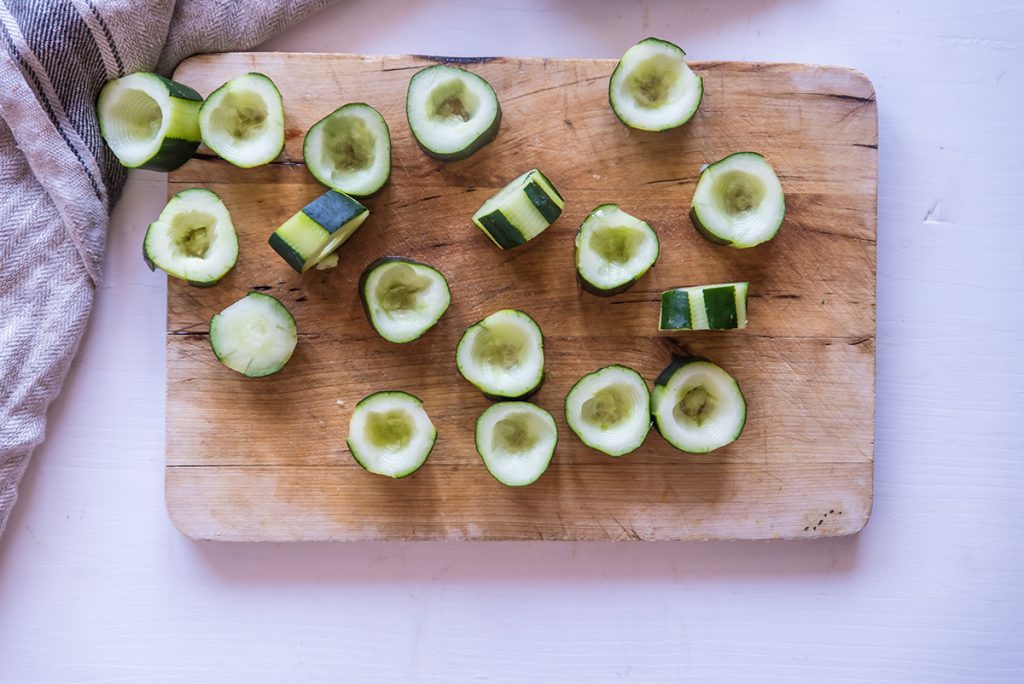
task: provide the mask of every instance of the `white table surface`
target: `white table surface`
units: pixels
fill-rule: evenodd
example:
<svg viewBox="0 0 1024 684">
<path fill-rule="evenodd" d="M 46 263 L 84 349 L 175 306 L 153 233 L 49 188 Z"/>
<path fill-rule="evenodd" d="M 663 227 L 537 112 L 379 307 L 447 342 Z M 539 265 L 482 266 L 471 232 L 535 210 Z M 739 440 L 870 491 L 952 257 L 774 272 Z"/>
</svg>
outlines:
<svg viewBox="0 0 1024 684">
<path fill-rule="evenodd" d="M 848 65 L 866 72 L 877 86 L 880 133 L 876 491 L 873 519 L 858 537 L 811 543 L 400 543 L 231 545 L 188 541 L 169 524 L 163 501 L 165 278 L 147 271 L 139 255 L 144 228 L 163 206 L 166 185 L 160 174 L 133 173 L 112 223 L 103 284 L 86 338 L 62 395 L 50 410 L 49 437 L 36 453 L 0 551 L 0 682 L 492 682 L 861 681 L 950 682 L 1024 681 L 1024 365 L 1021 346 L 1024 282 L 1024 9 L 1019 2 L 846 2 L 839 0 L 636 2 L 385 2 L 362 0 L 338 4 L 268 43 L 265 49 L 380 53 L 483 54 L 613 57 L 648 33 L 679 41 L 694 59 L 797 61 Z"/>
</svg>

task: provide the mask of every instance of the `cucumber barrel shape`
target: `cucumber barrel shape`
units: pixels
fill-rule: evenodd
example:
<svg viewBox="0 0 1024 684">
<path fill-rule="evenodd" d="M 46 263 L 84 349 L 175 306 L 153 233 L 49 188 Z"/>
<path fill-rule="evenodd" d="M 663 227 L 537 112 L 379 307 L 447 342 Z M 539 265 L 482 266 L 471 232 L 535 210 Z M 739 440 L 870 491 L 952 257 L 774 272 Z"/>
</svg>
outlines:
<svg viewBox="0 0 1024 684">
<path fill-rule="evenodd" d="M 277 229 L 268 240 L 271 247 L 297 272 L 305 272 L 330 255 L 354 233 L 370 214 L 366 207 L 346 194 L 333 190 L 328 191 L 308 204 Z"/>
<path fill-rule="evenodd" d="M 564 206 L 564 200 L 547 177 L 537 169 L 532 169 L 518 177 L 485 202 L 473 216 L 472 220 L 499 248 L 506 249 L 518 246 L 534 238 L 548 228 L 560 215 Z"/>
<path fill-rule="evenodd" d="M 731 283 L 678 288 L 662 292 L 659 331 L 670 332 L 688 330 L 724 330 L 745 328 L 747 324 L 747 306 L 748 282 Z"/>
</svg>

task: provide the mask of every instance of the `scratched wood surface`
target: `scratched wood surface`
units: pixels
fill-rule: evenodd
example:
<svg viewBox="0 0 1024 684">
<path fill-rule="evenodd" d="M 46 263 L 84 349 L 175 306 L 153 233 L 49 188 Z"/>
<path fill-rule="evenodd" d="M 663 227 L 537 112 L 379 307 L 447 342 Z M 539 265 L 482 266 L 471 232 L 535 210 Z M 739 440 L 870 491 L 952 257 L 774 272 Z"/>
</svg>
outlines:
<svg viewBox="0 0 1024 684">
<path fill-rule="evenodd" d="M 875 327 L 875 267 L 877 128 L 873 86 L 863 75 L 847 69 L 804 65 L 697 62 L 692 66 L 705 80 L 705 102 L 687 127 L 661 134 L 635 132 L 619 124 L 607 106 L 607 80 L 615 62 L 604 60 L 493 59 L 464 64 L 492 82 L 505 112 L 497 140 L 467 160 L 443 165 L 416 148 L 404 116 L 404 94 L 409 77 L 432 59 L 314 54 L 236 53 L 192 58 L 181 64 L 175 77 L 206 94 L 229 78 L 254 69 L 272 77 L 284 94 L 287 145 L 277 162 L 257 169 L 239 170 L 201 150 L 196 158 L 169 176 L 169 193 L 201 185 L 221 194 L 241 239 L 238 265 L 218 287 L 198 290 L 171 279 L 168 294 L 167 506 L 174 523 L 191 538 L 230 540 L 550 539 L 573 540 L 666 540 L 819 537 L 854 533 L 867 522 L 872 500 Z M 584 373 L 613 362 L 634 366 L 650 381 L 675 353 L 698 353 L 719 362 L 740 381 L 749 402 L 749 420 L 740 441 L 707 456 L 689 456 L 673 450 L 652 431 L 643 448 L 618 461 L 583 447 L 565 425 L 561 407 L 566 390 Z M 534 486 L 505 489 L 490 477 L 473 449 L 474 418 L 490 403 L 456 373 L 453 348 L 466 325 L 504 306 L 522 308 L 538 319 L 545 335 L 548 378 L 535 400 L 557 418 L 560 441 L 550 469 Z M 339 268 L 296 275 L 265 244 L 270 231 L 323 191 L 302 165 L 301 142 L 309 126 L 342 103 L 361 100 L 379 108 L 392 130 L 392 182 L 368 203 L 372 216 L 341 251 Z M 760 150 L 774 163 L 786 192 L 787 218 L 777 240 L 749 251 L 715 247 L 695 235 L 686 216 L 700 166 L 736 150 Z M 413 344 L 391 345 L 374 336 L 359 306 L 355 284 L 365 264 L 386 253 L 410 256 L 435 264 L 449 277 L 453 306 L 435 329 Z M 361 471 L 344 446 L 351 409 L 361 397 L 385 388 L 408 390 L 422 397 L 440 435 L 428 463 L 411 477 L 396 482 Z M 659 234 L 663 249 L 657 266 L 628 293 L 603 300 L 581 292 L 574 283 L 572 238 L 590 208 L 608 200 L 649 221 Z M 281 298 L 296 316 L 301 340 L 286 370 L 267 379 L 245 379 L 222 367 L 210 352 L 207 333 L 210 316 L 255 287 Z M 562 216 L 543 236 L 516 250 L 500 252 L 468 221 L 489 193 L 534 165 L 547 173 L 568 201 Z M 750 326 L 741 332 L 657 336 L 658 293 L 672 286 L 738 280 L 750 280 Z"/>
</svg>

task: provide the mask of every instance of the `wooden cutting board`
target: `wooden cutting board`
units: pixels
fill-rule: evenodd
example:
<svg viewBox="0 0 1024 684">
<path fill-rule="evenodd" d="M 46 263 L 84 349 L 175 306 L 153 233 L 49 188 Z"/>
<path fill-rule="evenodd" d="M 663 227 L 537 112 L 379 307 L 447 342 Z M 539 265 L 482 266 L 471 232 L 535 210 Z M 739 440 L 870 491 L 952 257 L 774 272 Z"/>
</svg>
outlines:
<svg viewBox="0 0 1024 684">
<path fill-rule="evenodd" d="M 238 265 L 219 286 L 200 290 L 171 279 L 168 295 L 167 505 L 175 525 L 191 538 L 227 540 L 397 540 L 401 539 L 648 540 L 811 538 L 855 533 L 865 525 L 872 506 L 877 126 L 874 90 L 866 77 L 849 69 L 803 65 L 699 62 L 692 66 L 704 79 L 705 101 L 689 125 L 660 135 L 633 131 L 616 121 L 606 101 L 611 60 L 499 59 L 459 60 L 493 84 L 505 113 L 497 140 L 467 160 L 446 164 L 429 159 L 414 145 L 403 110 L 408 78 L 437 58 L 250 53 L 195 57 L 181 64 L 175 77 L 205 94 L 234 76 L 253 70 L 269 74 L 283 93 L 287 114 L 285 151 L 274 164 L 244 171 L 203 153 L 169 176 L 169 193 L 200 185 L 220 194 L 231 213 L 241 241 Z M 706 456 L 673 451 L 653 430 L 641 450 L 617 460 L 585 448 L 564 424 L 562 404 L 566 391 L 582 374 L 611 363 L 631 365 L 651 381 L 673 354 L 696 353 L 718 362 L 738 379 L 749 401 L 749 421 L 739 442 Z M 560 441 L 550 469 L 534 486 L 507 489 L 491 478 L 473 448 L 474 421 L 490 403 L 458 375 L 454 361 L 455 346 L 465 327 L 496 309 L 520 307 L 537 319 L 545 335 L 548 378 L 535 400 L 557 418 Z M 371 103 L 387 118 L 393 141 L 393 169 L 390 185 L 367 202 L 372 216 L 340 252 L 341 265 L 333 270 L 296 275 L 265 243 L 272 230 L 324 190 L 302 166 L 302 139 L 310 124 L 350 100 Z M 786 192 L 787 218 L 775 241 L 747 251 L 714 246 L 695 234 L 686 215 L 701 166 L 739 149 L 761 151 L 775 165 Z M 405 255 L 432 263 L 448 275 L 453 306 L 435 329 L 414 343 L 393 346 L 375 336 L 360 308 L 355 284 L 364 266 L 381 255 Z M 351 411 L 361 397 L 380 389 L 405 389 L 423 398 L 440 436 L 426 466 L 408 479 L 394 481 L 361 471 L 344 445 Z M 610 201 L 651 222 L 663 248 L 657 266 L 626 294 L 604 299 L 581 292 L 574 282 L 573 238 L 589 209 Z M 254 288 L 284 300 L 296 319 L 301 339 L 285 371 L 266 379 L 246 379 L 219 365 L 209 349 L 209 317 Z M 548 175 L 568 201 L 562 216 L 543 236 L 514 251 L 500 252 L 470 222 L 470 215 L 493 191 L 534 165 Z M 657 334 L 659 291 L 678 285 L 750 280 L 749 329 L 662 337 Z"/>
</svg>

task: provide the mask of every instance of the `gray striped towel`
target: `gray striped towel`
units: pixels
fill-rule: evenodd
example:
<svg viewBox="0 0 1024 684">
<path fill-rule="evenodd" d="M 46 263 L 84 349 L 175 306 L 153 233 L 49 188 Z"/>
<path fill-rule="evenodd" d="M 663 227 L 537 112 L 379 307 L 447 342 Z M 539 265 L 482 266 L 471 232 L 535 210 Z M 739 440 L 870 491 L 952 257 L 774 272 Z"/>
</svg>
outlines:
<svg viewBox="0 0 1024 684">
<path fill-rule="evenodd" d="M 0 536 L 4 529 L 32 449 L 43 439 L 47 406 L 57 394 L 80 341 L 100 278 L 109 210 L 117 199 L 126 174 L 100 138 L 93 105 L 104 81 L 140 70 L 154 70 L 167 75 L 180 60 L 192 54 L 250 48 L 292 22 L 327 4 L 327 0 L 0 0 L 0 299 Z"/>
</svg>

